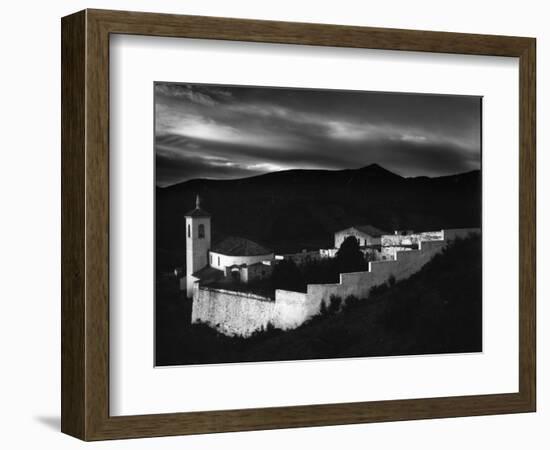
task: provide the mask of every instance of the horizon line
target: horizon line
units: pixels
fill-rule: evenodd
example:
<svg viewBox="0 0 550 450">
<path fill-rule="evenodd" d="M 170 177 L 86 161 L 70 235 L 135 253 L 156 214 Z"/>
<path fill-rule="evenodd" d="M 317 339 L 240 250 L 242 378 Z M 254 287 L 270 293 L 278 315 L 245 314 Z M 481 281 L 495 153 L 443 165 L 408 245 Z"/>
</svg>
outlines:
<svg viewBox="0 0 550 450">
<path fill-rule="evenodd" d="M 207 177 L 191 178 L 183 181 L 179 181 L 174 183 L 162 185 L 155 183 L 155 187 L 158 188 L 163 189 L 186 183 L 192 181 L 200 180 L 209 181 L 236 181 L 249 179 L 263 176 L 274 173 L 280 173 L 296 171 L 315 171 L 336 172 L 340 172 L 348 170 L 360 170 L 375 166 L 404 179 L 427 178 L 433 179 L 459 175 L 481 171 L 481 168 L 469 170 L 466 171 L 434 176 L 426 175 L 404 176 L 377 163 L 372 163 L 367 165 L 354 168 L 335 169 L 315 168 L 316 169 L 301 168 L 285 169 L 265 172 L 249 176 L 232 178 L 213 178 Z"/>
</svg>

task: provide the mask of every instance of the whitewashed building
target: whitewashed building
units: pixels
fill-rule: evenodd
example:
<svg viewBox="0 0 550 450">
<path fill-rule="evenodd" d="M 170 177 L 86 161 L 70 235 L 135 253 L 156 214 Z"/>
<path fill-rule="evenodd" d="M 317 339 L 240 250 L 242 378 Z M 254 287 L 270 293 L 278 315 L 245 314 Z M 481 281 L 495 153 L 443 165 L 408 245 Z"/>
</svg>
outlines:
<svg viewBox="0 0 550 450">
<path fill-rule="evenodd" d="M 273 251 L 249 239 L 233 236 L 227 237 L 212 245 L 211 240 L 211 214 L 201 208 L 199 195 L 197 196 L 195 208 L 185 215 L 186 223 L 186 275 L 180 282 L 180 288 L 186 291 L 188 297 L 192 297 L 194 284 L 198 281 L 213 281 L 230 276 L 239 281 L 247 283 L 255 279 L 264 278 L 271 274 L 272 268 L 272 262 L 275 258 Z"/>
<path fill-rule="evenodd" d="M 351 236 L 357 239 L 360 247 L 372 246 L 381 244 L 381 236 L 387 233 L 371 225 L 354 225 L 354 226 L 338 231 L 334 235 L 334 245 L 336 249 L 339 249 L 345 239 Z"/>
</svg>

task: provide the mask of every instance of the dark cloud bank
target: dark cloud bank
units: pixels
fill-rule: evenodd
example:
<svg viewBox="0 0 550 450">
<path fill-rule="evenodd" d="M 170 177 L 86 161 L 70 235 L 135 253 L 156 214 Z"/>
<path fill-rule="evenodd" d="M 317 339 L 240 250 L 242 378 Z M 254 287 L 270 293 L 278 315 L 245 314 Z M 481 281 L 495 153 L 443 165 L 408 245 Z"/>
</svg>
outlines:
<svg viewBox="0 0 550 450">
<path fill-rule="evenodd" d="M 481 148 L 481 97 L 322 90 L 155 83 L 155 133 L 156 185 L 165 186 L 195 178 L 240 178 L 274 171 L 292 169 L 333 169 L 358 168 L 372 163 L 376 163 L 403 176 L 439 176 L 479 169 Z"/>
</svg>

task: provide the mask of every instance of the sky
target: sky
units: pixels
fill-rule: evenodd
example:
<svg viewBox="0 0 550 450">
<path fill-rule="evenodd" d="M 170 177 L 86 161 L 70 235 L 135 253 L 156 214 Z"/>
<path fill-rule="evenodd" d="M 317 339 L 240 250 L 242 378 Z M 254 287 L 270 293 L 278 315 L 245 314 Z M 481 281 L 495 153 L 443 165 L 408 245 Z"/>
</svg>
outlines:
<svg viewBox="0 0 550 450">
<path fill-rule="evenodd" d="M 156 184 L 162 187 L 197 178 L 224 179 L 242 178 L 275 171 L 294 169 L 353 169 L 376 163 L 402 176 L 440 176 L 480 169 L 481 141 L 481 98 L 476 96 L 457 96 L 329 90 L 212 85 L 155 82 L 155 138 Z"/>
</svg>

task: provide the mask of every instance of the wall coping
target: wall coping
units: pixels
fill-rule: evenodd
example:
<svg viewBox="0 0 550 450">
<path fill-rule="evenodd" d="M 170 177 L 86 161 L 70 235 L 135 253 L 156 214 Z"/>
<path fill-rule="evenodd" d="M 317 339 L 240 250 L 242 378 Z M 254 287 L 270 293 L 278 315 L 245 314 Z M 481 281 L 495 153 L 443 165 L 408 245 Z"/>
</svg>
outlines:
<svg viewBox="0 0 550 450">
<path fill-rule="evenodd" d="M 222 293 L 239 296 L 262 301 L 273 303 L 276 301 L 269 297 L 262 296 L 258 294 L 253 293 L 244 291 L 235 291 L 227 289 L 220 288 L 216 288 L 205 286 L 199 286 L 199 290 Z M 292 292 L 294 291 L 289 291 Z"/>
</svg>

